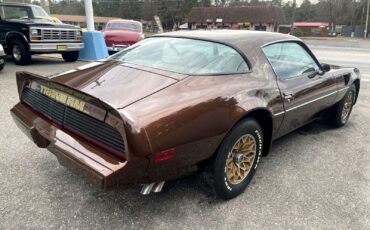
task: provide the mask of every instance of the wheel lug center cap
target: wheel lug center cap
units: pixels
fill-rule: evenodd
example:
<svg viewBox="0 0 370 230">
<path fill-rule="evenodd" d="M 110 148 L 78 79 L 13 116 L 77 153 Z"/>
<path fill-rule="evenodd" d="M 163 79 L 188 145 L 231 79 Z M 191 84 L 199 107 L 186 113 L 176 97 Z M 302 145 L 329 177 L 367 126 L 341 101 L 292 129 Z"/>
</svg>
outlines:
<svg viewBox="0 0 370 230">
<path fill-rule="evenodd" d="M 236 154 L 235 155 L 233 160 L 235 164 L 236 162 L 238 164 L 242 162 L 243 158 L 243 154 L 239 153 L 238 153 Z"/>
</svg>

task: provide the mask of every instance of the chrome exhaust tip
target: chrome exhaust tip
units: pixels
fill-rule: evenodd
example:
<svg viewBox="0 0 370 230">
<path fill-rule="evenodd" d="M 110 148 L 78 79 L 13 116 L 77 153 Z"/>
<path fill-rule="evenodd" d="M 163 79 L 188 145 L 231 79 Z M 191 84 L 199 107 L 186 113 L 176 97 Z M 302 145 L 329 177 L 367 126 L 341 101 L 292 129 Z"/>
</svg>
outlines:
<svg viewBox="0 0 370 230">
<path fill-rule="evenodd" d="M 161 181 L 163 182 L 156 183 L 153 188 L 152 191 L 152 192 L 157 193 L 161 192 L 164 186 L 165 182 L 166 181 Z"/>
<path fill-rule="evenodd" d="M 149 195 L 151 192 L 154 185 L 154 183 L 150 183 L 152 184 L 144 184 L 142 188 L 140 193 L 143 195 Z"/>
<path fill-rule="evenodd" d="M 148 184 L 144 184 L 142 188 L 140 193 L 143 195 L 148 195 L 152 192 L 157 193 L 161 192 L 164 186 L 165 182 L 166 181 L 162 181 L 162 182 Z"/>
</svg>

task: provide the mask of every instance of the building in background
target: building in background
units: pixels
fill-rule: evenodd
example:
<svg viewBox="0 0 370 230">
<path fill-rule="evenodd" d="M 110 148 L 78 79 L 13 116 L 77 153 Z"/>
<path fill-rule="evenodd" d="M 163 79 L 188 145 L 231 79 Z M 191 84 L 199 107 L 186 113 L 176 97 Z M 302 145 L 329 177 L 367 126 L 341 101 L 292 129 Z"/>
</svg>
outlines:
<svg viewBox="0 0 370 230">
<path fill-rule="evenodd" d="M 22 3 L 26 3 L 30 4 L 31 2 L 31 0 L 0 0 L 0 2 L 13 2 Z"/>
<path fill-rule="evenodd" d="M 354 37 L 359 38 L 363 38 L 365 33 L 365 29 L 363 25 L 339 25 L 341 26 L 336 25 L 336 31 L 338 31 L 337 33 L 341 35 L 341 36 Z"/>
<path fill-rule="evenodd" d="M 86 17 L 81 15 L 68 15 L 56 14 L 52 14 L 51 16 L 58 19 L 62 22 L 68 24 L 77 25 L 81 27 L 82 28 L 86 28 Z M 108 17 L 104 17 L 94 16 L 95 29 L 100 30 L 102 30 L 105 26 L 107 22 L 113 19 L 118 19 L 120 18 Z"/>
<path fill-rule="evenodd" d="M 328 37 L 329 31 L 330 30 L 328 22 L 294 22 L 292 26 L 299 29 L 303 32 L 303 36 L 324 37 Z"/>
<path fill-rule="evenodd" d="M 193 7 L 188 16 L 187 20 L 190 29 L 218 29 L 222 28 L 233 29 L 246 29 L 276 32 L 280 24 L 287 23 L 282 9 L 279 7 L 271 5 L 262 5 L 260 6 L 225 7 Z"/>
</svg>

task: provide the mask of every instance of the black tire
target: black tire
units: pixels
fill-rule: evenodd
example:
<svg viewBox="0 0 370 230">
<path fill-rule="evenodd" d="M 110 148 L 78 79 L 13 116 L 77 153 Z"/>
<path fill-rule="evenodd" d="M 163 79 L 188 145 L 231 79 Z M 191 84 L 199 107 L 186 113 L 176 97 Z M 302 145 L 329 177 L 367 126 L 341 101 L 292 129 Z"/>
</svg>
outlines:
<svg viewBox="0 0 370 230">
<path fill-rule="evenodd" d="M 72 52 L 68 52 L 62 53 L 62 55 L 63 59 L 67 62 L 74 62 L 78 60 L 79 56 L 79 51 L 70 51 Z"/>
<path fill-rule="evenodd" d="M 356 97 L 357 94 L 355 85 L 351 85 L 342 100 L 334 106 L 332 114 L 335 117 L 331 119 L 331 123 L 336 127 L 340 127 L 344 126 L 347 122 L 352 111 L 352 110 Z"/>
<path fill-rule="evenodd" d="M 263 133 L 261 128 L 256 119 L 248 118 L 243 120 L 233 128 L 225 138 L 221 144 L 215 155 L 206 168 L 202 179 L 219 198 L 226 200 L 236 197 L 244 191 L 254 176 L 256 170 L 263 151 Z M 245 170 L 246 172 L 243 177 L 238 178 L 240 181 L 236 183 L 235 178 L 228 176 L 228 164 L 237 167 L 243 163 L 245 167 L 245 163 L 241 162 L 238 163 L 237 159 L 240 160 L 236 156 L 241 154 L 233 153 L 232 150 L 241 138 L 249 138 L 245 140 L 254 140 L 255 149 L 254 150 L 254 158 L 246 165 L 249 167 L 249 171 Z M 247 157 L 250 154 L 242 156 L 242 161 L 252 157 Z"/>
<path fill-rule="evenodd" d="M 1 72 L 4 68 L 6 64 L 5 58 L 0 58 L 0 62 L 2 62 L 2 64 L 0 64 L 0 70 Z M 2 60 L 4 61 L 1 61 Z"/>
<path fill-rule="evenodd" d="M 11 44 L 11 54 L 15 64 L 20 65 L 26 65 L 30 64 L 31 60 L 31 54 L 26 43 L 20 40 L 14 40 Z"/>
</svg>

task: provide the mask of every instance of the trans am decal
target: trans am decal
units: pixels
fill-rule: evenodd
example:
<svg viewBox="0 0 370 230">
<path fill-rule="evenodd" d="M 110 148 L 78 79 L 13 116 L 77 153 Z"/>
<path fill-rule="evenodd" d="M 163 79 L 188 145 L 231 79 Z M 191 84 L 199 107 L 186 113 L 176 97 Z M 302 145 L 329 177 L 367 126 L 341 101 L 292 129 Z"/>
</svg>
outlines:
<svg viewBox="0 0 370 230">
<path fill-rule="evenodd" d="M 80 111 L 85 112 L 84 107 L 85 109 L 85 102 L 75 98 L 71 96 L 49 88 L 43 85 L 40 85 L 40 92 L 45 95 L 57 101 L 75 109 Z"/>
</svg>

